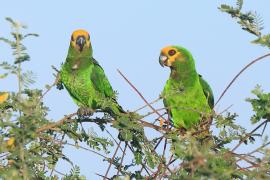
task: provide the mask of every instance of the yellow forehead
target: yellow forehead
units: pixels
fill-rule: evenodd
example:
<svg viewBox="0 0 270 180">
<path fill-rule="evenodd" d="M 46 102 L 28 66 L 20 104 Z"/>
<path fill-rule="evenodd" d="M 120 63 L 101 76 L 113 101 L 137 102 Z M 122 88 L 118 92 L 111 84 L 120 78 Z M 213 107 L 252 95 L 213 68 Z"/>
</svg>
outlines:
<svg viewBox="0 0 270 180">
<path fill-rule="evenodd" d="M 79 29 L 77 30 L 72 33 L 72 37 L 75 39 L 79 36 L 81 36 L 88 37 L 89 35 L 90 34 L 86 31 L 82 29 Z"/>
<path fill-rule="evenodd" d="M 179 51 L 175 48 L 171 46 L 168 46 L 164 48 L 160 51 L 164 54 L 167 55 L 169 54 L 167 53 L 171 50 L 175 50 L 177 52 Z"/>
</svg>

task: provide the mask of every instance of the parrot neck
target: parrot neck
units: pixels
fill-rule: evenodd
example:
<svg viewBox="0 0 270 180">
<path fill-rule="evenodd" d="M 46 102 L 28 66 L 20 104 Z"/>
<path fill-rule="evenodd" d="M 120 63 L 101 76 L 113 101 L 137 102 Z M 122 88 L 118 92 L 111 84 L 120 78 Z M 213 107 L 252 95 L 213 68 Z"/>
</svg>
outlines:
<svg viewBox="0 0 270 180">
<path fill-rule="evenodd" d="M 176 81 L 176 82 L 180 82 L 184 84 L 186 86 L 193 86 L 196 81 L 198 80 L 197 73 L 194 67 L 190 64 L 189 63 L 175 62 L 174 66 L 172 67 L 171 68 L 170 78 Z"/>
<path fill-rule="evenodd" d="M 84 69 L 89 67 L 89 65 L 93 64 L 93 61 L 91 61 L 92 57 L 92 48 L 88 49 L 85 49 L 81 52 L 80 52 L 75 49 L 71 47 L 70 47 L 68 52 L 67 63 L 68 67 L 69 67 L 73 70 L 75 70 Z"/>
<path fill-rule="evenodd" d="M 93 54 L 92 47 L 88 48 L 90 49 L 85 49 L 81 52 L 80 52 L 74 48 L 70 45 L 68 52 L 68 56 L 71 57 L 87 57 L 91 58 L 90 57 L 92 58 Z"/>
</svg>

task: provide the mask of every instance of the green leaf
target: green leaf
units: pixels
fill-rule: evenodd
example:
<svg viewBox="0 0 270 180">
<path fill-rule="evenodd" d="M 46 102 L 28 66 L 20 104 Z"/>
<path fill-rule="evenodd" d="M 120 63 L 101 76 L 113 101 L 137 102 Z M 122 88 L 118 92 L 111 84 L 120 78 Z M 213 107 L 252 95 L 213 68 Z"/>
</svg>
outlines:
<svg viewBox="0 0 270 180">
<path fill-rule="evenodd" d="M 17 57 L 14 63 L 16 64 L 21 63 L 25 61 L 29 61 L 30 60 L 30 56 L 27 54 L 22 54 L 21 56 Z"/>
<path fill-rule="evenodd" d="M 8 75 L 8 73 L 6 73 L 1 75 L 0 74 L 0 79 L 3 79 L 7 77 Z"/>
<path fill-rule="evenodd" d="M 142 160 L 143 156 L 142 158 L 142 152 L 138 151 L 137 150 L 134 154 L 135 163 L 138 164 L 142 164 Z"/>
<path fill-rule="evenodd" d="M 225 4 L 223 4 L 218 8 L 223 12 L 225 12 L 231 15 L 231 17 L 235 18 L 237 19 L 237 23 L 240 24 L 241 28 L 246 31 L 250 33 L 259 37 L 261 36 L 261 31 L 263 28 L 263 22 L 259 15 L 256 12 L 254 13 L 250 11 L 245 13 L 241 12 L 241 11 L 243 4 L 243 0 L 238 0 L 237 3 L 237 7 L 235 8 Z"/>
<path fill-rule="evenodd" d="M 11 32 L 11 34 L 16 41 L 21 41 L 23 39 L 23 35 L 20 33 L 15 32 L 17 33 L 13 32 Z"/>
<path fill-rule="evenodd" d="M 270 34 L 266 34 L 268 35 L 265 35 L 256 39 L 253 41 L 252 42 L 252 43 L 262 45 L 260 46 L 265 46 L 269 48 L 270 48 Z"/>
<path fill-rule="evenodd" d="M 27 34 L 26 34 L 23 36 L 24 38 L 32 36 L 33 37 L 39 37 L 39 35 L 35 33 L 29 33 Z"/>
<path fill-rule="evenodd" d="M 15 26 L 13 27 L 17 26 L 17 24 L 12 18 L 8 17 L 4 18 L 13 25 L 11 26 Z"/>
<path fill-rule="evenodd" d="M 121 129 L 119 136 L 120 134 L 121 139 L 124 141 L 131 141 L 133 136 L 131 132 L 129 130 L 123 129 L 122 131 Z"/>
<path fill-rule="evenodd" d="M 22 77 L 21 81 L 22 79 L 22 83 L 25 87 L 29 87 L 28 86 L 35 83 L 36 75 L 31 71 L 27 71 L 24 73 L 22 73 Z"/>
<path fill-rule="evenodd" d="M 243 0 L 237 0 L 237 4 L 236 2 L 237 6 L 237 9 L 240 10 L 242 9 L 243 4 Z"/>
<path fill-rule="evenodd" d="M 263 119 L 267 119 L 270 120 L 270 93 L 264 93 L 260 86 L 257 85 L 253 91 L 252 89 L 252 93 L 257 96 L 255 97 L 257 98 L 247 98 L 246 101 L 250 102 L 252 106 L 253 110 L 255 113 L 251 118 L 251 123 L 254 124 L 258 122 Z"/>
<path fill-rule="evenodd" d="M 0 41 L 2 41 L 10 45 L 14 45 L 16 43 L 6 38 L 0 37 Z"/>
</svg>

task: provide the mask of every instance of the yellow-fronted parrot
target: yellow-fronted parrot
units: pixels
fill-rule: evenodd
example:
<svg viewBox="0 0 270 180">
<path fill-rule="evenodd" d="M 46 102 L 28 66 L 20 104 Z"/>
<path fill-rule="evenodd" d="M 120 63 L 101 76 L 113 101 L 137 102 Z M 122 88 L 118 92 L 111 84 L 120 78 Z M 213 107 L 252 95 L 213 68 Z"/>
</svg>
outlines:
<svg viewBox="0 0 270 180">
<path fill-rule="evenodd" d="M 159 61 L 161 66 L 165 66 L 170 67 L 171 72 L 168 80 L 167 81 L 162 94 L 163 96 L 163 101 L 171 120 L 176 128 L 181 128 L 188 129 L 193 127 L 200 122 L 201 118 L 209 118 L 214 104 L 214 97 L 211 89 L 209 85 L 196 71 L 195 67 L 195 63 L 191 53 L 186 49 L 182 47 L 178 46 L 169 46 L 162 49 L 160 54 Z"/>
<path fill-rule="evenodd" d="M 114 117 L 120 113 L 124 112 L 121 106 L 117 103 L 115 93 L 112 88 L 105 74 L 103 68 L 99 64 L 93 57 L 93 52 L 90 40 L 90 36 L 88 32 L 80 29 L 73 32 L 71 38 L 70 44 L 67 57 L 65 62 L 62 66 L 60 72 L 60 81 L 62 82 L 72 98 L 78 106 L 80 106 L 79 112 L 83 114 L 91 114 L 94 110 L 100 109 L 108 113 Z"/>
</svg>

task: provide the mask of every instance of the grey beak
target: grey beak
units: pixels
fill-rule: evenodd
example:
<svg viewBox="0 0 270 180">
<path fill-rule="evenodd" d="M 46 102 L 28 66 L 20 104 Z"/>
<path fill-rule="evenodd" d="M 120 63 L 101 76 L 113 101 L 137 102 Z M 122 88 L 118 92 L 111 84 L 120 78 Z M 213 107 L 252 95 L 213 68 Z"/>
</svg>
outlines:
<svg viewBox="0 0 270 180">
<path fill-rule="evenodd" d="M 168 59 L 168 57 L 163 55 L 160 55 L 159 58 L 159 62 L 162 67 L 164 67 L 164 65 Z"/>
<path fill-rule="evenodd" d="M 76 40 L 76 44 L 80 47 L 80 51 L 82 51 L 84 46 L 86 42 L 86 40 L 84 36 L 78 36 Z"/>
</svg>

